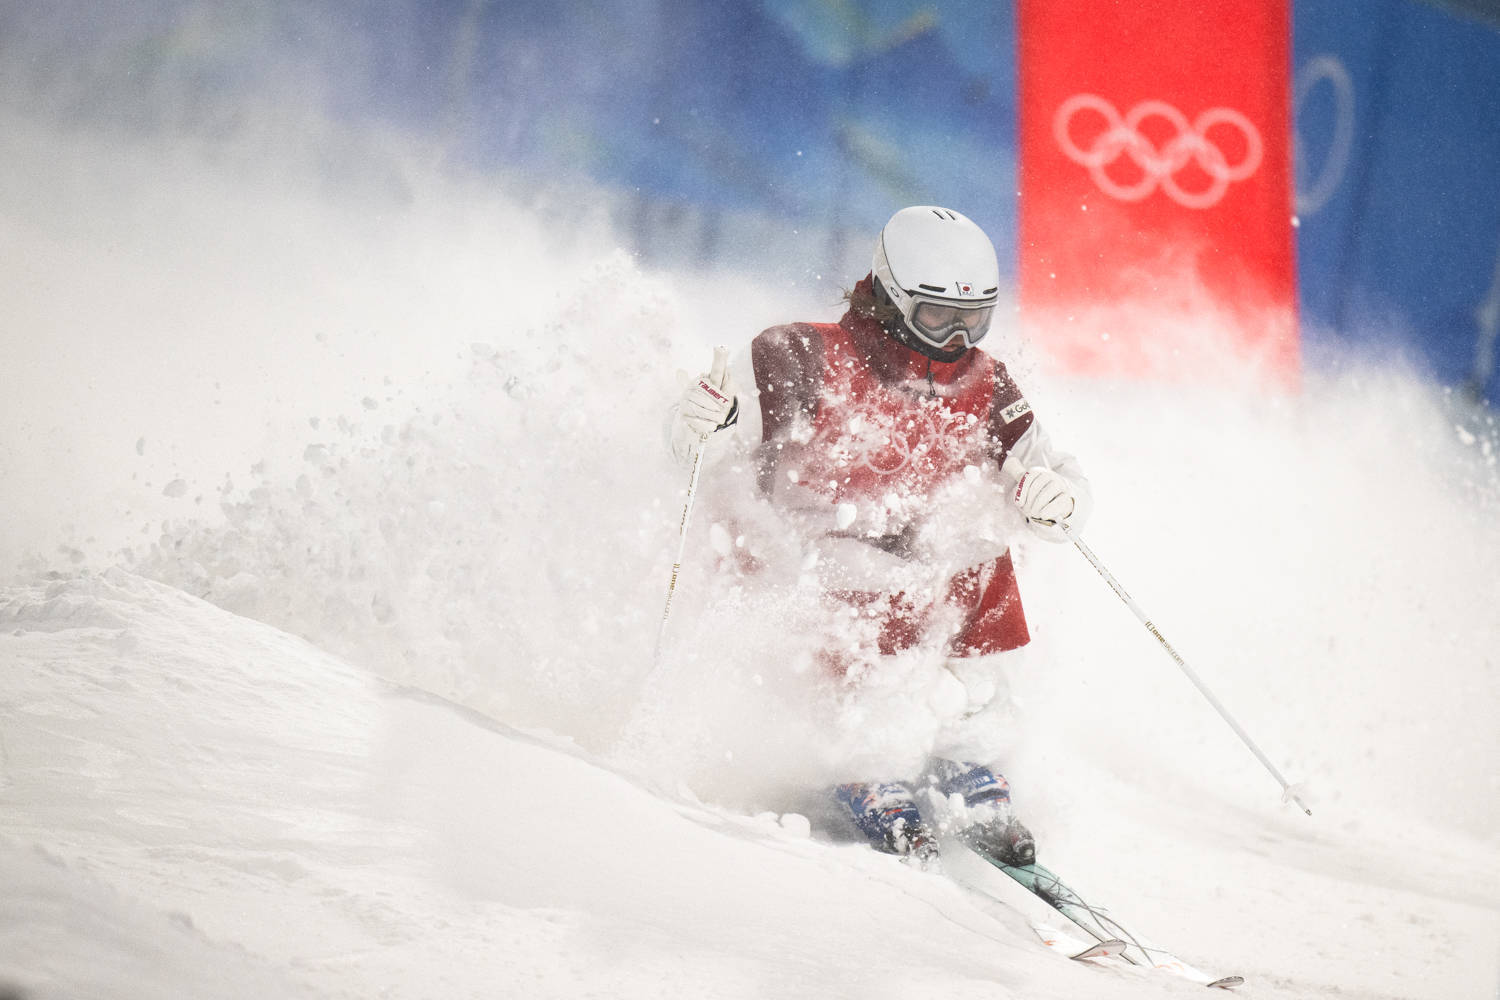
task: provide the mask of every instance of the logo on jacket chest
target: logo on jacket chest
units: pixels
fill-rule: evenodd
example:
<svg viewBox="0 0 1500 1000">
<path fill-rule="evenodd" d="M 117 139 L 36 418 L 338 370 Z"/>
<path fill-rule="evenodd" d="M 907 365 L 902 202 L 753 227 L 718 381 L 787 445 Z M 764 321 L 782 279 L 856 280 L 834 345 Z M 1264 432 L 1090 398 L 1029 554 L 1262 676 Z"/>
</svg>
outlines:
<svg viewBox="0 0 1500 1000">
<path fill-rule="evenodd" d="M 863 470 L 883 478 L 899 476 L 919 481 L 947 474 L 954 465 L 968 461 L 984 423 L 972 412 L 951 409 L 940 399 L 912 400 L 910 396 L 894 395 L 890 398 L 853 407 L 830 436 L 835 463 L 843 468 Z"/>
</svg>

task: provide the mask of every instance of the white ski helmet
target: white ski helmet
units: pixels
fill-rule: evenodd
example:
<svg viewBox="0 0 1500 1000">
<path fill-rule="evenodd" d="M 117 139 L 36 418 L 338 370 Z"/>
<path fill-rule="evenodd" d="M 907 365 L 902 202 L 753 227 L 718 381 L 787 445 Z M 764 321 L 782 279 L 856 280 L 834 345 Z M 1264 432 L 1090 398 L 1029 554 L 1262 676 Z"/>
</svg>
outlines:
<svg viewBox="0 0 1500 1000">
<path fill-rule="evenodd" d="M 999 268 L 993 244 L 977 224 L 955 211 L 933 206 L 913 206 L 898 211 L 882 229 L 871 268 L 876 301 L 889 303 L 900 313 L 903 329 L 888 332 L 905 345 L 934 360 L 952 362 L 987 334 L 999 293 Z M 943 350 L 956 334 L 962 337 L 962 347 Z"/>
</svg>

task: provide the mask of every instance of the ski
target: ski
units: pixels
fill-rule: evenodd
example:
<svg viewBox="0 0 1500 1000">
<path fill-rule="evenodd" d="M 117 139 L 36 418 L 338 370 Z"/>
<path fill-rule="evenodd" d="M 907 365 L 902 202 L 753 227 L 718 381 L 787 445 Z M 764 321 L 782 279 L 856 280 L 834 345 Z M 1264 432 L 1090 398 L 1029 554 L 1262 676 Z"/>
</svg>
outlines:
<svg viewBox="0 0 1500 1000">
<path fill-rule="evenodd" d="M 1039 922 L 1032 922 L 1031 926 L 1044 945 L 1062 952 L 1075 961 L 1094 960 L 1119 957 L 1127 946 L 1126 942 L 1117 938 L 1099 942 L 1088 943 L 1078 937 L 1051 925 Z"/>
<path fill-rule="evenodd" d="M 1052 871 L 1040 865 L 1011 866 L 975 850 L 977 856 L 1027 889 L 1088 934 L 1106 952 L 1099 955 L 1085 954 L 1094 947 L 1074 937 L 1071 945 L 1061 943 L 1069 937 L 1045 925 L 1032 925 L 1046 944 L 1050 930 L 1061 947 L 1082 946 L 1084 952 L 1075 957 L 1084 958 L 1119 957 L 1130 964 L 1174 974 L 1211 988 L 1231 989 L 1244 983 L 1242 976 L 1214 977 L 1194 967 L 1168 951 L 1144 943 L 1100 907 L 1087 902 Z M 1109 954 L 1109 946 L 1116 942 L 1122 943 L 1119 951 Z"/>
</svg>

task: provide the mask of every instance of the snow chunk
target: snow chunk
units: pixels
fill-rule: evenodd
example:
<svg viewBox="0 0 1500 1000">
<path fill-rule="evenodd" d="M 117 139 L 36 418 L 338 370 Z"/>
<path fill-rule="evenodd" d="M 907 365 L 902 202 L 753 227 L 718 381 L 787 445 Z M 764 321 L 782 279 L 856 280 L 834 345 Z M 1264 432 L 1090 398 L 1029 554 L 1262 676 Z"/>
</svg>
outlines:
<svg viewBox="0 0 1500 1000">
<path fill-rule="evenodd" d="M 782 828 L 792 835 L 800 839 L 805 839 L 811 837 L 811 824 L 806 816 L 796 813 L 787 813 L 780 816 L 780 824 Z"/>
<path fill-rule="evenodd" d="M 733 547 L 733 542 L 727 529 L 720 522 L 715 522 L 710 525 L 709 532 L 710 545 L 713 551 L 721 557 L 730 555 Z"/>
</svg>

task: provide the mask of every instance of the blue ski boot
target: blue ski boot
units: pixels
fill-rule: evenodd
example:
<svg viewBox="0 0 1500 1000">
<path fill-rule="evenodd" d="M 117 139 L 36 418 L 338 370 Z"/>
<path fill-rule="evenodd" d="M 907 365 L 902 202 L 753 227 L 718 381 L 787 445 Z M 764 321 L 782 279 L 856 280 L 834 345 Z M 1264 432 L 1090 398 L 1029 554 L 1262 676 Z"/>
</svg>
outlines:
<svg viewBox="0 0 1500 1000">
<path fill-rule="evenodd" d="M 920 816 L 911 786 L 898 782 L 850 783 L 837 786 L 835 796 L 848 812 L 855 824 L 877 850 L 911 859 L 924 867 L 936 860 L 938 852 L 937 840 Z"/>
<path fill-rule="evenodd" d="M 957 762 L 938 758 L 933 760 L 929 773 L 937 791 L 946 798 L 958 795 L 974 820 L 959 833 L 962 839 L 977 851 L 1012 867 L 1020 867 L 1035 864 L 1036 850 L 1033 835 L 1013 815 L 1008 782 L 987 767 L 969 762 Z"/>
</svg>

